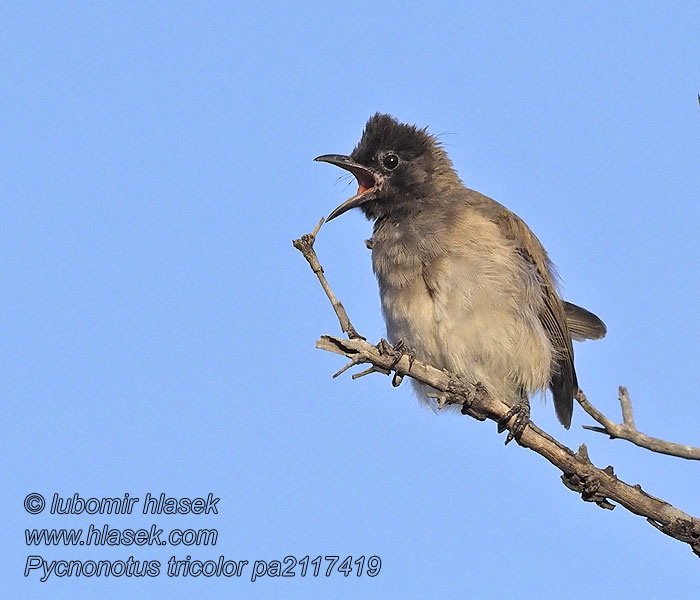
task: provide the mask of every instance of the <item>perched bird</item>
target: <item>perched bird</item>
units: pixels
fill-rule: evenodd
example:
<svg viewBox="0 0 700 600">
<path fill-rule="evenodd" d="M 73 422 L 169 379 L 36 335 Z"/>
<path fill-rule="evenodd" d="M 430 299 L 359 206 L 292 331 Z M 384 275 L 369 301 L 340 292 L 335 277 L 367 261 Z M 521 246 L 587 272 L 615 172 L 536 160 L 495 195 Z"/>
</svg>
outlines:
<svg viewBox="0 0 700 600">
<path fill-rule="evenodd" d="M 400 123 L 390 115 L 377 113 L 368 120 L 362 138 L 350 155 L 322 155 L 314 160 L 339 166 L 356 176 L 359 192 L 330 213 L 328 221 L 358 206 L 374 224 L 372 242 L 372 263 L 378 282 L 389 342 L 410 348 L 416 359 L 482 384 L 491 395 L 511 406 L 523 406 L 529 420 L 529 396 L 549 388 L 553 395 L 556 413 L 563 426 L 569 429 L 577 387 L 572 340 L 604 338 L 606 327 L 597 316 L 560 298 L 552 263 L 539 240 L 519 217 L 496 201 L 464 186 L 439 141 L 424 128 Z M 436 391 L 414 380 L 419 395 L 427 399 Z"/>
</svg>

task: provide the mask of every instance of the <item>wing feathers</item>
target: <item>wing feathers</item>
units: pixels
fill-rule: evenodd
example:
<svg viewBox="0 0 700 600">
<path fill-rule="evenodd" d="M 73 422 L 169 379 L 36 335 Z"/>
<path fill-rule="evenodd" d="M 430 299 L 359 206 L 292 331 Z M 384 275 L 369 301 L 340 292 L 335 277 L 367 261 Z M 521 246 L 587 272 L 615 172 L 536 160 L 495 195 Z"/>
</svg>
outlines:
<svg viewBox="0 0 700 600">
<path fill-rule="evenodd" d="M 529 228 L 521 219 L 501 205 L 497 205 L 495 221 L 499 224 L 505 236 L 517 244 L 519 252 L 536 267 L 540 281 L 544 302 L 539 318 L 546 331 L 555 352 L 550 379 L 550 388 L 553 394 L 555 410 L 558 418 L 566 429 L 570 427 L 574 398 L 579 391 L 574 366 L 574 358 L 570 332 L 562 303 L 554 287 L 554 277 L 546 252 L 539 241 Z"/>
</svg>

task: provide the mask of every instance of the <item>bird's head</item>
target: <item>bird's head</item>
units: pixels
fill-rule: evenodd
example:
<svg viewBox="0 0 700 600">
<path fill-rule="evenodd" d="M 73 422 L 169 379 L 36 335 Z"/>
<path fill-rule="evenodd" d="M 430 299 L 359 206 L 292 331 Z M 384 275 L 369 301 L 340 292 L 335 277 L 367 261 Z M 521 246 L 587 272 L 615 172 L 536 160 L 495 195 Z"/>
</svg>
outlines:
<svg viewBox="0 0 700 600">
<path fill-rule="evenodd" d="M 415 126 L 400 123 L 390 115 L 377 113 L 368 120 L 360 142 L 349 156 L 332 154 L 319 156 L 315 160 L 336 165 L 352 173 L 358 181 L 358 192 L 335 209 L 329 216 L 328 221 L 353 208 L 360 207 L 368 218 L 377 218 L 392 213 L 412 212 L 420 209 L 421 205 L 430 195 L 436 177 L 447 173 L 456 178 L 450 162 L 437 140 L 424 129 L 420 129 Z"/>
</svg>

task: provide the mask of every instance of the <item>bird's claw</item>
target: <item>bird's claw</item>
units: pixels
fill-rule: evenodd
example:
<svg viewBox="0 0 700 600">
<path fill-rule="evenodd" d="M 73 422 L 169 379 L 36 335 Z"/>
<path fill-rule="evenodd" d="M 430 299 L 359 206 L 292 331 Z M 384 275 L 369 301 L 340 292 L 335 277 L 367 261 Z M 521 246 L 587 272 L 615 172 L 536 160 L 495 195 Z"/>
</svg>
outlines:
<svg viewBox="0 0 700 600">
<path fill-rule="evenodd" d="M 436 401 L 436 406 L 437 410 L 441 410 L 449 401 L 449 395 L 446 393 L 440 393 L 433 395 L 429 395 L 428 398 Z"/>
<path fill-rule="evenodd" d="M 505 441 L 506 445 L 514 439 L 518 442 L 530 420 L 530 406 L 527 398 L 523 398 L 513 405 L 503 418 L 498 423 L 498 432 L 501 433 L 508 428 L 508 434 Z M 508 424 L 512 417 L 516 416 L 510 428 Z"/>
<path fill-rule="evenodd" d="M 394 346 L 382 338 L 377 345 L 380 353 L 392 356 L 393 360 L 389 368 L 395 371 L 394 377 L 392 379 L 392 386 L 397 387 L 401 384 L 404 375 L 408 374 L 412 368 L 415 357 L 415 351 L 411 349 L 407 349 L 403 340 L 399 340 Z M 404 373 L 400 373 L 397 367 L 399 363 L 404 356 L 408 356 L 408 368 Z"/>
</svg>

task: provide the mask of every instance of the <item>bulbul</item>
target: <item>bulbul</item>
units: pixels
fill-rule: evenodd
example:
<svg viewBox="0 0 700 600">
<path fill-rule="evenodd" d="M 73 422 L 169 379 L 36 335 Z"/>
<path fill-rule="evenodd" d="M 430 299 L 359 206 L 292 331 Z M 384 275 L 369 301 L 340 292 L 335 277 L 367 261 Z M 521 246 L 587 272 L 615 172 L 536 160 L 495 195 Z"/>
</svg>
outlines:
<svg viewBox="0 0 700 600">
<path fill-rule="evenodd" d="M 389 341 L 393 344 L 400 342 L 420 360 L 483 385 L 489 394 L 511 406 L 525 404 L 529 416 L 529 396 L 551 389 L 557 417 L 566 429 L 570 426 L 574 399 L 578 392 L 572 340 L 604 338 L 606 325 L 591 312 L 560 299 L 553 266 L 543 246 L 523 220 L 496 201 L 464 186 L 439 141 L 424 128 L 400 123 L 390 115 L 377 113 L 368 120 L 360 141 L 350 155 L 321 155 L 314 160 L 337 165 L 356 176 L 359 192 L 332 211 L 328 221 L 356 207 L 374 222 L 371 244 L 373 270 L 377 277 Z M 435 394 L 435 390 L 413 380 L 418 394 L 427 399 Z"/>
</svg>

